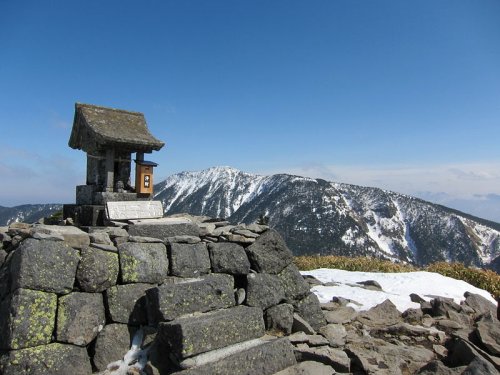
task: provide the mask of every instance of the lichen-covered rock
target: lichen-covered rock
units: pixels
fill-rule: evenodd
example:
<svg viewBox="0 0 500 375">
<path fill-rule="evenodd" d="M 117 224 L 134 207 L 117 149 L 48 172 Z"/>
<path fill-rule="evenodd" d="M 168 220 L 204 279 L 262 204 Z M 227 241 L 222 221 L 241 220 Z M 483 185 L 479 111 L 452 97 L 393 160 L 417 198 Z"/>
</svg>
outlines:
<svg viewBox="0 0 500 375">
<path fill-rule="evenodd" d="M 246 248 L 247 254 L 251 263 L 251 267 L 258 272 L 273 274 L 278 274 L 287 266 L 293 262 L 293 255 L 280 235 L 274 230 L 268 230 L 259 237 L 256 240 L 253 244 Z"/>
<path fill-rule="evenodd" d="M 127 242 L 118 246 L 121 276 L 122 283 L 160 283 L 167 277 L 169 264 L 165 245 L 161 243 L 137 243 Z"/>
<path fill-rule="evenodd" d="M 294 305 L 296 312 L 309 323 L 314 330 L 318 330 L 327 323 L 322 311 L 320 305 L 318 298 L 314 293 L 311 293 L 301 300 L 296 302 Z"/>
<path fill-rule="evenodd" d="M 262 316 L 262 311 L 258 308 L 254 308 L 243 306 L 238 306 L 234 308 L 214 311 L 194 316 L 181 317 L 169 322 L 159 324 L 159 329 L 158 333 L 161 338 L 170 348 L 171 353 L 175 355 L 179 360 L 199 354 L 248 340 L 261 337 L 264 333 L 264 322 Z"/>
<path fill-rule="evenodd" d="M 188 277 L 197 277 L 209 273 L 211 269 L 211 265 L 206 243 L 191 244 L 169 243 L 169 252 L 171 264 L 171 272 L 173 276 Z"/>
<path fill-rule="evenodd" d="M 249 306 L 259 307 L 264 310 L 279 303 L 285 299 L 285 293 L 278 276 L 264 273 L 252 273 L 247 276 L 247 285 L 246 304 Z"/>
<path fill-rule="evenodd" d="M 93 372 L 86 348 L 56 343 L 51 344 L 8 352 L 4 356 L 0 357 L 0 373 L 5 375 L 88 375 Z"/>
<path fill-rule="evenodd" d="M 285 292 L 285 297 L 287 301 L 291 301 L 300 299 L 304 297 L 310 293 L 310 286 L 304 279 L 300 273 L 297 267 L 292 263 L 283 269 L 278 275 L 282 285 Z"/>
<path fill-rule="evenodd" d="M 133 284 L 119 285 L 109 288 L 105 293 L 108 311 L 109 316 L 113 322 L 124 323 L 132 325 L 143 325 L 147 324 L 146 295 L 147 290 L 155 287 L 156 285 L 152 284 L 138 283 Z"/>
<path fill-rule="evenodd" d="M 96 340 L 95 347 L 95 353 L 92 360 L 97 370 L 101 371 L 105 370 L 107 365 L 113 362 L 120 360 L 128 351 L 130 349 L 131 337 L 128 326 L 125 324 L 107 324 L 99 334 Z"/>
<path fill-rule="evenodd" d="M 83 292 L 101 292 L 116 284 L 119 272 L 119 263 L 118 254 L 94 248 L 84 248 L 81 252 L 81 260 L 77 269 L 76 277 L 78 285 Z"/>
<path fill-rule="evenodd" d="M 80 346 L 84 346 L 90 343 L 98 334 L 104 326 L 105 322 L 105 313 L 102 295 L 97 293 L 85 293 L 75 292 L 68 295 L 60 297 L 58 302 L 57 319 L 57 328 L 56 333 L 57 337 L 57 341 L 74 344 Z"/>
<path fill-rule="evenodd" d="M 57 298 L 56 294 L 26 289 L 17 289 L 0 303 L 0 349 L 19 349 L 41 345 L 48 344 L 51 340 L 56 318 Z"/>
<path fill-rule="evenodd" d="M 156 324 L 159 322 L 172 320 L 182 315 L 197 312 L 205 312 L 223 308 L 227 308 L 235 305 L 235 299 L 233 289 L 234 281 L 232 275 L 222 274 L 209 274 L 197 280 L 193 280 L 176 284 L 165 284 L 147 291 L 148 314 L 149 324 Z"/>
<path fill-rule="evenodd" d="M 235 243 L 213 243 L 208 245 L 208 248 L 213 272 L 227 273 L 235 275 L 244 275 L 249 273 L 250 269 L 250 263 L 243 247 Z"/>
<path fill-rule="evenodd" d="M 14 252 L 10 264 L 11 291 L 20 288 L 25 288 L 61 294 L 69 293 L 72 290 L 75 278 L 77 266 L 79 261 L 79 252 L 62 242 L 49 241 L 45 240 L 26 239 Z"/>
<path fill-rule="evenodd" d="M 265 321 L 266 329 L 272 331 L 277 331 L 282 332 L 288 336 L 292 331 L 293 319 L 294 310 L 292 305 L 288 304 L 279 304 L 271 307 L 265 311 Z"/>
</svg>

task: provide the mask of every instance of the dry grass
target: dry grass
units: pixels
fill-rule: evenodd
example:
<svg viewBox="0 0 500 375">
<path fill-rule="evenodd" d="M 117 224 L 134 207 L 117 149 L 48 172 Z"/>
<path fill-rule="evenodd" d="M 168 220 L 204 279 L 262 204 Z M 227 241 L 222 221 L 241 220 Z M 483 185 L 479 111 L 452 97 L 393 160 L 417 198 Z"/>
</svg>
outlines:
<svg viewBox="0 0 500 375">
<path fill-rule="evenodd" d="M 340 269 L 350 271 L 375 272 L 407 272 L 423 270 L 438 273 L 442 275 L 465 281 L 472 285 L 490 292 L 494 298 L 500 297 L 500 276 L 492 271 L 467 267 L 460 263 L 452 263 L 440 262 L 432 264 L 422 269 L 407 265 L 374 258 L 362 257 L 328 256 L 301 256 L 295 257 L 294 262 L 300 270 L 310 270 L 320 268 L 327 268 Z"/>
</svg>

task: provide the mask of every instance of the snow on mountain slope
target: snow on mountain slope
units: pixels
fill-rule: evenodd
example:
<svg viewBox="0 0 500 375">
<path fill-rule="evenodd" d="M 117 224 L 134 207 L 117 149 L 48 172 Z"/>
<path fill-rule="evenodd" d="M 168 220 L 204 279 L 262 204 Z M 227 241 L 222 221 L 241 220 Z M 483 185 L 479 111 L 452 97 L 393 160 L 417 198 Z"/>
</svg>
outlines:
<svg viewBox="0 0 500 375">
<path fill-rule="evenodd" d="M 252 175 L 229 167 L 216 167 L 198 172 L 184 172 L 171 176 L 156 186 L 156 199 L 162 200 L 167 214 L 186 212 L 193 214 L 227 218 L 234 222 L 254 222 L 262 213 L 269 216 L 271 225 L 280 231 L 295 254 L 326 254 L 375 256 L 422 265 L 437 261 L 457 261 L 478 266 L 487 265 L 500 255 L 500 225 L 412 197 L 384 190 L 283 174 L 267 176 Z"/>
</svg>

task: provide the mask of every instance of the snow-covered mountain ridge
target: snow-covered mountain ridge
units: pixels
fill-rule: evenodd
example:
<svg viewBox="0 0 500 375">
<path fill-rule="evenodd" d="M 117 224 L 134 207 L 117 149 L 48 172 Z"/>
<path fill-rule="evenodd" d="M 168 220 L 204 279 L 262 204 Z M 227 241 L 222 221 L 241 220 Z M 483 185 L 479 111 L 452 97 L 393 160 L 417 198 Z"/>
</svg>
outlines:
<svg viewBox="0 0 500 375">
<path fill-rule="evenodd" d="M 215 217 L 224 217 L 233 222 L 253 223 L 262 213 L 269 217 L 271 225 L 283 235 L 289 246 L 296 255 L 303 254 L 369 255 L 421 265 L 441 260 L 456 261 L 478 266 L 488 265 L 500 256 L 500 224 L 488 221 L 413 197 L 380 189 L 345 184 L 284 174 L 264 176 L 250 174 L 228 167 L 215 167 L 199 172 L 184 172 L 170 176 L 155 187 L 155 198 L 162 201 L 167 214 L 184 212 Z"/>
</svg>

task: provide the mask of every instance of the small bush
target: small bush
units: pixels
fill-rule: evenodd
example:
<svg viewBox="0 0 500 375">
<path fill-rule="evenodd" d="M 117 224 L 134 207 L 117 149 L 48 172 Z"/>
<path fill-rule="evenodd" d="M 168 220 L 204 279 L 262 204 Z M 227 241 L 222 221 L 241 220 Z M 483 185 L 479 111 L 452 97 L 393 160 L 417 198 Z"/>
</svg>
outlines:
<svg viewBox="0 0 500 375">
<path fill-rule="evenodd" d="M 460 263 L 454 263 L 438 262 L 430 265 L 424 268 L 417 268 L 410 265 L 394 263 L 390 261 L 375 258 L 363 257 L 327 256 L 299 256 L 294 258 L 294 262 L 300 270 L 309 270 L 321 268 L 326 268 L 339 269 L 349 271 L 374 272 L 388 272 L 393 273 L 417 271 L 422 270 L 437 273 L 446 276 L 465 281 L 474 286 L 485 290 L 492 294 L 494 298 L 500 297 L 500 275 L 490 270 L 485 270 L 467 267 Z"/>
</svg>

